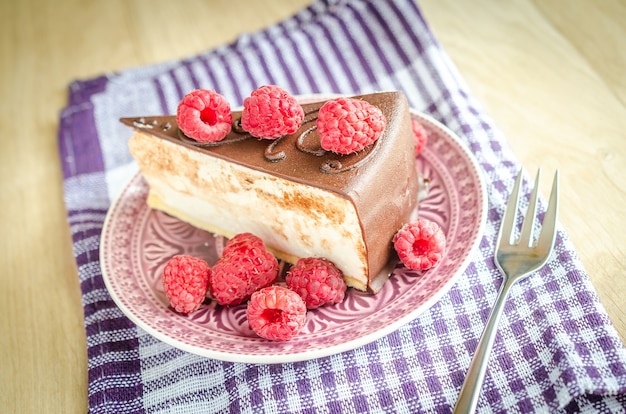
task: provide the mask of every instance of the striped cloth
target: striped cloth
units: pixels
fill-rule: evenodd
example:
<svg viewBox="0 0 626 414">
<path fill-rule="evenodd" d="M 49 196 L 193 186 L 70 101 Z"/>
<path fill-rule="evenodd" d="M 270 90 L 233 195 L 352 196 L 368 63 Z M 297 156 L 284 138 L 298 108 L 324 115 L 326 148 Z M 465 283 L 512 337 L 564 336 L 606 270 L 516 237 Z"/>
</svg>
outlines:
<svg viewBox="0 0 626 414">
<path fill-rule="evenodd" d="M 412 0 L 319 1 L 284 21 L 257 33 L 243 35 L 231 44 L 185 59 L 75 82 L 69 86 L 69 105 L 62 111 L 59 134 L 59 149 L 63 167 L 65 196 L 82 294 L 88 350 L 88 398 L 90 413 L 297 412 L 301 413 L 416 412 L 450 412 L 455 403 L 470 360 L 502 279 L 492 261 L 498 224 L 512 179 L 520 167 L 504 138 L 470 92 Z M 137 170 L 125 144 L 130 131 L 117 120 L 122 117 L 175 112 L 177 103 L 186 92 L 199 87 L 218 90 L 235 106 L 261 84 L 277 84 L 298 95 L 317 92 L 354 94 L 382 90 L 404 90 L 412 107 L 433 116 L 458 134 L 474 154 L 487 182 L 489 209 L 484 235 L 470 265 L 452 289 L 424 314 L 392 333 L 368 345 L 336 355 L 303 362 L 263 365 L 223 362 L 186 353 L 161 342 L 136 327 L 114 304 L 103 283 L 98 252 L 103 221 L 112 199 Z M 623 412 L 626 405 L 626 353 L 564 231 L 559 229 L 556 253 L 538 277 L 531 277 L 516 286 L 506 307 L 479 404 L 480 412 Z"/>
</svg>

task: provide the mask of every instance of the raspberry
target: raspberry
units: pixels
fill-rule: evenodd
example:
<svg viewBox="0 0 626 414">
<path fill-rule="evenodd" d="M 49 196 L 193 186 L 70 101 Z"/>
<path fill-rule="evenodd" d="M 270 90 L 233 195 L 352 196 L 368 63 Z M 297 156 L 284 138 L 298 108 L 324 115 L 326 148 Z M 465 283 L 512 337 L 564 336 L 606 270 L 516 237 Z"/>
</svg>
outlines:
<svg viewBox="0 0 626 414">
<path fill-rule="evenodd" d="M 352 98 L 341 98 L 328 101 L 319 109 L 318 118 L 316 123 L 321 145 L 324 150 L 346 155 L 360 150 L 376 141 L 385 127 L 386 120 L 380 109 L 365 101 Z"/>
<path fill-rule="evenodd" d="M 237 305 L 246 301 L 256 290 L 274 283 L 278 278 L 278 261 L 271 253 L 267 251 L 261 239 L 249 233 L 244 233 L 235 237 L 228 242 L 221 257 L 213 267 L 209 280 L 209 288 L 210 296 L 223 306 Z"/>
<path fill-rule="evenodd" d="M 420 122 L 414 119 L 412 121 L 412 129 L 414 138 L 415 146 L 415 156 L 417 157 L 425 146 L 428 138 L 428 133 Z"/>
<path fill-rule="evenodd" d="M 239 233 L 227 241 L 226 245 L 223 250 L 222 255 L 227 255 L 231 253 L 236 253 L 240 250 L 249 248 L 253 246 L 265 249 L 265 246 L 263 240 L 257 236 L 251 233 Z"/>
<path fill-rule="evenodd" d="M 273 85 L 266 85 L 254 90 L 249 97 L 244 100 L 241 118 L 241 127 L 246 131 L 257 138 L 274 139 L 286 135 L 295 133 L 301 125 L 304 118 L 304 112 L 302 106 L 288 92 L 277 86 Z"/>
<path fill-rule="evenodd" d="M 167 262 L 164 268 L 162 280 L 165 293 L 169 300 L 172 307 L 178 312 L 187 314 L 197 310 L 205 298 L 208 288 L 208 282 L 211 270 L 205 261 L 188 255 L 176 255 Z"/>
<path fill-rule="evenodd" d="M 333 263 L 326 259 L 322 258 L 302 258 L 290 269 L 286 277 L 286 283 L 288 287 L 300 295 L 305 302 L 308 309 L 313 309 L 328 304 L 343 302 L 346 290 L 346 285 L 341 271 L 335 267 Z"/>
<path fill-rule="evenodd" d="M 200 142 L 214 142 L 219 141 L 226 137 L 230 131 L 232 126 L 232 115 L 229 104 L 223 96 L 214 91 L 203 89 L 197 89 L 184 96 L 178 106 L 176 120 L 180 128 L 187 136 Z"/>
<path fill-rule="evenodd" d="M 402 263 L 408 268 L 415 270 L 426 270 L 436 265 L 442 258 L 446 243 L 445 236 L 439 225 L 424 218 L 420 218 L 415 222 L 405 224 L 396 234 L 393 239 L 394 247 Z"/>
<path fill-rule="evenodd" d="M 295 292 L 287 288 L 279 286 L 268 286 L 252 294 L 251 298 L 246 311 L 249 325 L 256 334 L 266 339 L 278 341 L 283 341 L 289 339 L 299 333 L 305 324 L 307 310 L 304 300 Z"/>
</svg>

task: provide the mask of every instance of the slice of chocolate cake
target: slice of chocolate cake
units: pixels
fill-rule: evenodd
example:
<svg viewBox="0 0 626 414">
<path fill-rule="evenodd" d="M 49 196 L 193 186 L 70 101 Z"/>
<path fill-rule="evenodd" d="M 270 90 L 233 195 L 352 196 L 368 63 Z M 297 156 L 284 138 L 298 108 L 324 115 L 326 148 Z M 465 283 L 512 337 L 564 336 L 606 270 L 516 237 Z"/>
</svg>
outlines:
<svg viewBox="0 0 626 414">
<path fill-rule="evenodd" d="M 315 122 L 318 111 L 324 102 L 302 104 L 305 116 L 301 126 L 295 133 L 272 140 L 263 140 L 252 137 L 240 128 L 241 112 L 233 112 L 233 129 L 221 142 L 201 143 L 189 138 L 178 128 L 175 115 L 121 119 L 136 132 L 129 142 L 129 148 L 150 188 L 148 202 L 150 207 L 161 210 L 195 226 L 228 237 L 245 232 L 251 232 L 262 238 L 275 255 L 291 263 L 302 257 L 325 257 L 343 271 L 347 286 L 378 293 L 396 263 L 393 259 L 392 237 L 404 224 L 411 220 L 417 209 L 418 178 L 415 167 L 413 138 L 407 100 L 400 92 L 384 92 L 354 97 L 367 101 L 381 110 L 388 122 L 377 141 L 356 153 L 340 155 L 321 149 Z"/>
</svg>

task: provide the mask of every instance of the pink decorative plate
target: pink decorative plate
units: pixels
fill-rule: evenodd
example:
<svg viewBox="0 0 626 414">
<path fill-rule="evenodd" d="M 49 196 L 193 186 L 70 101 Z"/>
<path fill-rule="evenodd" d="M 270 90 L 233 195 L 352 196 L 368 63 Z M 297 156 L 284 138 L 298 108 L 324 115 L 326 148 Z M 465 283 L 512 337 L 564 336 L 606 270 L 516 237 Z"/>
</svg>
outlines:
<svg viewBox="0 0 626 414">
<path fill-rule="evenodd" d="M 416 167 L 430 182 L 429 193 L 420 205 L 420 215 L 441 224 L 448 242 L 444 259 L 434 268 L 424 272 L 410 271 L 398 265 L 390 279 L 376 296 L 349 289 L 344 303 L 309 311 L 306 325 L 299 335 L 286 342 L 273 342 L 257 337 L 248 326 L 245 313 L 245 304 L 227 309 L 213 303 L 204 304 L 198 311 L 188 316 L 177 314 L 169 306 L 161 285 L 160 277 L 164 264 L 172 255 L 185 253 L 201 257 L 213 264 L 221 253 L 225 239 L 200 230 L 160 212 L 147 208 L 146 201 L 148 186 L 140 175 L 135 175 L 109 211 L 102 232 L 100 257 L 104 281 L 114 301 L 133 322 L 155 337 L 177 348 L 203 356 L 227 361 L 257 363 L 277 363 L 306 360 L 338 353 L 366 344 L 392 332 L 424 312 L 449 290 L 468 265 L 473 251 L 480 241 L 486 217 L 486 199 L 485 186 L 475 161 L 468 150 L 450 130 L 426 115 L 412 111 L 412 116 L 421 121 L 430 134 L 427 146 L 416 160 Z"/>
</svg>

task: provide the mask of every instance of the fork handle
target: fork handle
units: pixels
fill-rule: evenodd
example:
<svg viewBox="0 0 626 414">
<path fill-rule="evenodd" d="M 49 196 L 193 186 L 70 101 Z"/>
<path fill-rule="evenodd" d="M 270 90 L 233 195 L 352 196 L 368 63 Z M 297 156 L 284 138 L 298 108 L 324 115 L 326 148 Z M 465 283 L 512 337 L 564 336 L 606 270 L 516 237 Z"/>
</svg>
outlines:
<svg viewBox="0 0 626 414">
<path fill-rule="evenodd" d="M 501 318 L 509 291 L 515 282 L 516 278 L 512 278 L 505 277 L 494 304 L 469 367 L 468 373 L 460 391 L 459 397 L 454 409 L 454 413 L 474 413 L 478 402 L 478 398 L 486 372 L 488 360 L 491 353 L 497 330 L 498 324 Z"/>
</svg>

